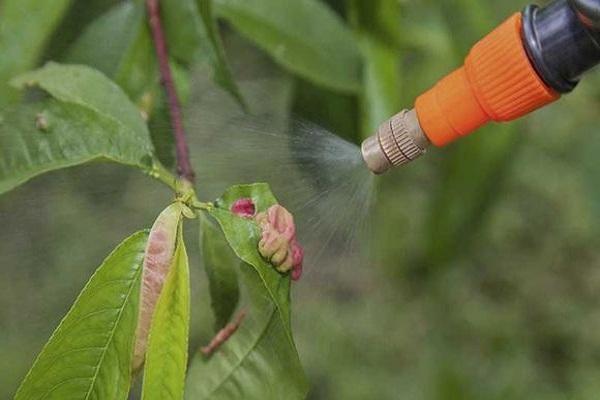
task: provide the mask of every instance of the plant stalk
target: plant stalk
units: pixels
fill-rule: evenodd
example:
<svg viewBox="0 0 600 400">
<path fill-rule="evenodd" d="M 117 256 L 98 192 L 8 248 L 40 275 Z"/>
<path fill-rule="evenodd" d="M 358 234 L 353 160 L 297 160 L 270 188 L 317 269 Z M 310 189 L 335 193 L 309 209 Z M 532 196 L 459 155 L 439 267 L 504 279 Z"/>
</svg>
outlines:
<svg viewBox="0 0 600 400">
<path fill-rule="evenodd" d="M 168 51 L 164 32 L 160 16 L 160 11 L 159 0 L 146 0 L 146 5 L 149 23 L 151 30 L 155 51 L 158 59 L 160 76 L 162 85 L 166 94 L 172 130 L 174 136 L 176 151 L 177 173 L 181 178 L 193 183 L 195 176 L 190 160 L 189 149 L 182 117 L 181 105 L 176 90 L 169 61 Z"/>
</svg>

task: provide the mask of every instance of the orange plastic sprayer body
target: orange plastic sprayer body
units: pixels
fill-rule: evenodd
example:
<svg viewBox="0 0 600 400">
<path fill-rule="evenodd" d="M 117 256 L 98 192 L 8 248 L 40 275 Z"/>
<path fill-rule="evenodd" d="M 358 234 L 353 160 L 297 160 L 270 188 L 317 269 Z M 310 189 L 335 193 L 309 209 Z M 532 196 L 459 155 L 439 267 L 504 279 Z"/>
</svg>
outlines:
<svg viewBox="0 0 600 400">
<path fill-rule="evenodd" d="M 545 84 L 539 76 L 528 57 L 521 36 L 521 13 L 512 16 L 472 47 L 464 65 L 439 81 L 429 90 L 418 97 L 415 106 L 419 122 L 425 135 L 435 146 L 442 146 L 470 133 L 490 121 L 508 121 L 513 120 L 558 99 L 560 95 Z"/>
<path fill-rule="evenodd" d="M 577 84 L 581 75 L 600 63 L 600 0 L 553 0 L 542 8 L 531 4 L 522 11 L 511 16 L 472 47 L 462 66 L 440 80 L 431 88 L 417 98 L 414 109 L 402 111 L 381 124 L 376 133 L 365 140 L 362 145 L 362 154 L 368 168 L 375 174 L 381 174 L 395 166 L 407 164 L 425 153 L 429 145 L 442 146 L 469 134 L 490 121 L 506 122 L 516 119 L 558 99 L 561 93 L 569 93 Z"/>
</svg>

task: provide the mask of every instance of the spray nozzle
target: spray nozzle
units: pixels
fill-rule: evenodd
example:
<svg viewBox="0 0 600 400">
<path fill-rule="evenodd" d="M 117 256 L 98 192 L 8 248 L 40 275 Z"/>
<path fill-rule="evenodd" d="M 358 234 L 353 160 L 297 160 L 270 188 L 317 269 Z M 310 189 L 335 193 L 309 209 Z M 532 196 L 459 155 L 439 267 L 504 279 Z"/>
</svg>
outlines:
<svg viewBox="0 0 600 400">
<path fill-rule="evenodd" d="M 430 143 L 420 126 L 417 116 L 416 111 L 414 109 L 402 111 L 380 125 L 376 133 L 363 142 L 361 148 L 363 158 L 369 169 L 374 173 L 379 175 L 393 167 L 405 164 L 419 157 L 426 152 L 426 149 Z"/>
</svg>

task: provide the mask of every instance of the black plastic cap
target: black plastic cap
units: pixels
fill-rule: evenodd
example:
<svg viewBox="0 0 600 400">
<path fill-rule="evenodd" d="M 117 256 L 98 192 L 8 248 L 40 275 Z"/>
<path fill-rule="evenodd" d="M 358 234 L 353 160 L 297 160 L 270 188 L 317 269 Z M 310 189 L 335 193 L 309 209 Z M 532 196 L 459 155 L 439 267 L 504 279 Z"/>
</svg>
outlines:
<svg viewBox="0 0 600 400">
<path fill-rule="evenodd" d="M 523 12 L 523 25 L 522 32 L 525 49 L 536 70 L 544 82 L 559 93 L 566 93 L 572 91 L 582 74 L 600 63 L 600 30 L 595 28 L 600 21 L 597 14 L 600 10 L 600 0 L 557 0 L 542 8 L 532 5 L 525 8 Z"/>
<path fill-rule="evenodd" d="M 578 14 L 581 20 L 588 26 L 595 29 L 596 31 L 600 31 L 600 1 L 596 0 L 570 0 L 570 3 L 573 8 Z"/>
</svg>

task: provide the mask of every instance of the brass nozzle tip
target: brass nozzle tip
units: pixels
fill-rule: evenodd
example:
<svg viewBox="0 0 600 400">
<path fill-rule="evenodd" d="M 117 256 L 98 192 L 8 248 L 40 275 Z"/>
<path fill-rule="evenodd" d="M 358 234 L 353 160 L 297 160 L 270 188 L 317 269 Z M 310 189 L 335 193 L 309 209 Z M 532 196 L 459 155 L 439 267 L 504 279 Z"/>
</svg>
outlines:
<svg viewBox="0 0 600 400">
<path fill-rule="evenodd" d="M 382 174 L 392 167 L 405 164 L 419 157 L 426 152 L 426 149 L 430 143 L 420 126 L 415 110 L 404 110 L 391 118 L 380 126 L 377 133 L 363 141 L 361 148 L 363 158 L 369 170 L 376 174 Z"/>
</svg>

